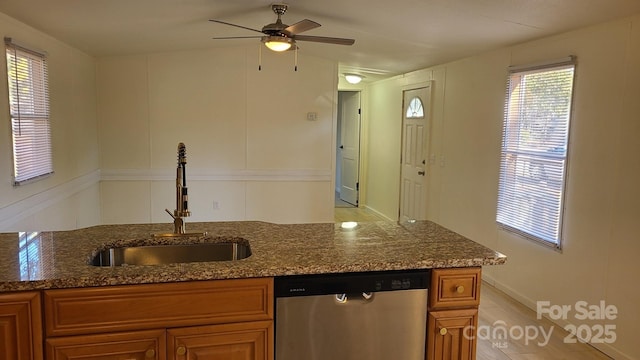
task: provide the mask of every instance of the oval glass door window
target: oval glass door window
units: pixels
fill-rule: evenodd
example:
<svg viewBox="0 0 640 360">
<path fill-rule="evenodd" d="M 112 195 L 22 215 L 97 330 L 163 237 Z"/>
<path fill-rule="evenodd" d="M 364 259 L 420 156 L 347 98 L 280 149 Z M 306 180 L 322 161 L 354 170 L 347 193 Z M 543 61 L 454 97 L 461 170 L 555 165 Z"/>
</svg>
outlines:
<svg viewBox="0 0 640 360">
<path fill-rule="evenodd" d="M 417 97 L 413 97 L 409 103 L 406 113 L 406 118 L 420 118 L 424 117 L 424 113 L 422 101 Z"/>
</svg>

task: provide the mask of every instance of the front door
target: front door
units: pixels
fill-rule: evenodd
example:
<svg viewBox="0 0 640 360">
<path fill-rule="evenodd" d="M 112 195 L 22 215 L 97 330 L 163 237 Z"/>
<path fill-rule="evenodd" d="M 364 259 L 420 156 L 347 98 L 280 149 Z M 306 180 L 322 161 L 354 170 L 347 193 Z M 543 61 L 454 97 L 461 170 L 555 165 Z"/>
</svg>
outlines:
<svg viewBox="0 0 640 360">
<path fill-rule="evenodd" d="M 358 205 L 359 175 L 360 139 L 360 92 L 345 91 L 339 93 L 341 106 L 339 110 L 340 114 L 341 135 L 339 141 L 339 152 L 341 172 L 340 173 L 340 199 L 353 205 Z"/>
<path fill-rule="evenodd" d="M 402 145 L 400 202 L 399 217 L 401 221 L 416 220 L 426 220 L 427 198 L 427 182 L 428 176 L 427 172 L 428 143 L 428 124 L 430 108 L 430 86 L 421 88 L 403 91 L 403 134 Z"/>
</svg>

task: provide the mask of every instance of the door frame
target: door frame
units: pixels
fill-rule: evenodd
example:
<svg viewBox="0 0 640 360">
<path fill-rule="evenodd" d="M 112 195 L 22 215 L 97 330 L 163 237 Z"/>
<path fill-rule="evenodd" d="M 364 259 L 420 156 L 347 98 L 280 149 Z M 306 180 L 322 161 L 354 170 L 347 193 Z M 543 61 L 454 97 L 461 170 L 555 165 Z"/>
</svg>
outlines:
<svg viewBox="0 0 640 360">
<path fill-rule="evenodd" d="M 428 109 L 425 109 L 425 114 L 427 133 L 426 139 L 427 143 L 426 150 L 426 157 L 425 172 L 426 170 L 428 175 L 431 172 L 427 171 L 430 165 L 430 156 L 432 153 L 432 143 L 431 139 L 432 129 L 432 104 L 434 93 L 433 85 L 434 81 L 429 79 L 428 81 L 420 82 L 407 85 L 400 87 L 401 96 L 400 119 L 399 125 L 401 129 L 400 133 L 401 139 L 401 146 L 399 156 L 399 178 L 397 220 L 401 221 L 402 205 L 402 160 L 404 145 L 404 113 L 405 109 L 404 98 L 404 93 L 407 91 L 416 90 L 424 88 L 429 88 Z M 430 182 L 428 177 L 426 177 L 425 185 L 426 197 L 428 201 L 429 186 L 428 186 Z M 425 217 L 427 217 L 428 209 L 428 205 L 426 205 L 425 213 Z"/>
</svg>

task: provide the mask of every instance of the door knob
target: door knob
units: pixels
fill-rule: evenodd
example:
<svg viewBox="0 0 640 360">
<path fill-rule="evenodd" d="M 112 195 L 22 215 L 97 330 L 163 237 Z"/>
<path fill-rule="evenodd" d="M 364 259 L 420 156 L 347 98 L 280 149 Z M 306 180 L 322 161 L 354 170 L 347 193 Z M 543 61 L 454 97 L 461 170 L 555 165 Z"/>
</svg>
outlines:
<svg viewBox="0 0 640 360">
<path fill-rule="evenodd" d="M 425 171 L 418 171 L 418 175 L 424 176 L 425 175 Z"/>
<path fill-rule="evenodd" d="M 148 349 L 145 353 L 145 357 L 150 359 L 155 357 L 156 354 L 155 349 Z"/>
<path fill-rule="evenodd" d="M 444 328 L 440 328 L 439 332 L 442 336 L 446 335 L 448 331 L 447 330 L 447 329 L 443 327 Z"/>
</svg>

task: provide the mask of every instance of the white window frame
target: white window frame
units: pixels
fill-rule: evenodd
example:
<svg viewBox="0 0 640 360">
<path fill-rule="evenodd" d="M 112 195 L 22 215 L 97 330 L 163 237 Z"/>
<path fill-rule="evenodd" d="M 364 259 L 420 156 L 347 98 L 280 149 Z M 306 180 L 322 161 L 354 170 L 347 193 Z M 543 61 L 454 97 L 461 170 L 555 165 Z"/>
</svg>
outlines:
<svg viewBox="0 0 640 360">
<path fill-rule="evenodd" d="M 500 166 L 500 172 L 496 221 L 502 229 L 551 247 L 560 250 L 562 246 L 564 204 L 568 158 L 569 138 L 575 80 L 576 57 L 572 56 L 563 59 L 524 66 L 510 67 L 507 84 Z M 549 92 L 537 92 L 527 87 L 537 81 L 535 86 L 549 88 L 564 85 L 550 94 L 563 94 L 557 97 L 549 97 Z"/>
<path fill-rule="evenodd" d="M 48 74 L 46 57 L 44 53 L 29 49 L 14 43 L 11 38 L 5 38 L 5 50 L 7 65 L 7 81 L 9 98 L 12 140 L 13 168 L 13 186 L 19 186 L 40 179 L 53 174 L 51 130 L 49 114 Z"/>
</svg>

